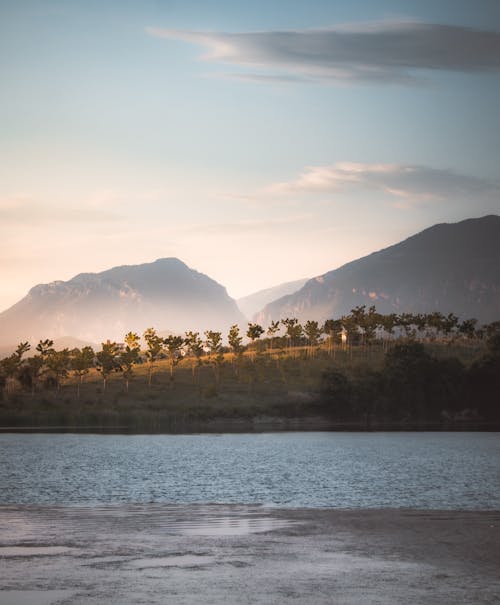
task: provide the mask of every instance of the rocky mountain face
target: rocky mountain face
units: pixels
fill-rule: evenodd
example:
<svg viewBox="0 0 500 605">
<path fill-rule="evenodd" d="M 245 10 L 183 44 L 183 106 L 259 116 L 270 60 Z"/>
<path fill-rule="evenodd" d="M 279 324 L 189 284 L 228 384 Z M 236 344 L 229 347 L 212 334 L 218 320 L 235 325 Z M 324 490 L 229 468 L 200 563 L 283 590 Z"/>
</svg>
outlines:
<svg viewBox="0 0 500 605">
<path fill-rule="evenodd" d="M 249 319 L 250 319 L 266 305 L 282 297 L 293 293 L 299 290 L 309 279 L 304 278 L 299 280 L 288 282 L 266 289 L 256 292 L 244 297 L 237 299 L 237 304 L 242 313 Z"/>
<path fill-rule="evenodd" d="M 67 282 L 59 281 L 35 286 L 24 298 L 0 315 L 0 344 L 9 345 L 28 339 L 32 344 L 43 338 L 58 338 L 69 335 L 85 341 L 100 342 L 104 339 L 122 341 L 125 334 L 129 331 L 143 332 L 148 327 L 182 333 L 186 330 L 226 330 L 230 324 L 245 321 L 234 300 L 228 296 L 225 288 L 207 276 L 190 268 L 178 259 L 166 258 L 150 263 L 131 266 L 119 266 L 103 272 L 79 274 Z"/>
<path fill-rule="evenodd" d="M 500 216 L 490 215 L 453 224 L 438 224 L 397 244 L 352 262 L 308 281 L 299 291 L 268 304 L 256 315 L 256 320 L 263 325 L 280 318 L 295 317 L 302 321 L 309 319 L 323 320 L 339 317 L 358 305 L 374 305 L 379 312 L 388 313 L 440 311 L 445 314 L 452 312 L 462 318 L 476 318 L 482 323 L 500 320 Z"/>
</svg>

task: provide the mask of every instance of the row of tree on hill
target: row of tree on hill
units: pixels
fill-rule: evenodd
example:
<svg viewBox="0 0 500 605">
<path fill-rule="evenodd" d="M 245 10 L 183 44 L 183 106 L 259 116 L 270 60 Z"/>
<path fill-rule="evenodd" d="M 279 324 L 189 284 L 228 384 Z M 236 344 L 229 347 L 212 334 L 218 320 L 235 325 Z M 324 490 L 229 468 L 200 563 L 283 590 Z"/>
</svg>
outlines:
<svg viewBox="0 0 500 605">
<path fill-rule="evenodd" d="M 127 392 L 135 364 L 148 363 L 148 384 L 151 385 L 152 375 L 159 359 L 168 359 L 170 379 L 174 381 L 176 367 L 183 358 L 190 358 L 193 376 L 203 360 L 213 368 L 217 383 L 225 353 L 231 352 L 237 359 L 248 349 L 251 358 L 261 349 L 281 352 L 303 346 L 308 356 L 313 356 L 321 343 L 326 341 L 328 354 L 335 355 L 335 348 L 341 343 L 346 347 L 371 345 L 377 340 L 382 340 L 386 346 L 402 338 L 409 340 L 446 339 L 463 338 L 469 340 L 489 337 L 500 330 L 500 321 L 479 328 L 475 319 L 460 321 L 454 314 L 444 315 L 440 313 L 388 315 L 379 314 L 374 307 L 359 306 L 339 319 L 330 319 L 321 324 L 313 319 L 302 324 L 295 318 L 287 318 L 280 321 L 272 321 L 267 328 L 251 321 L 243 335 L 238 325 L 233 325 L 226 336 L 227 346 L 222 331 L 207 330 L 202 338 L 198 332 L 187 331 L 184 336 L 172 335 L 163 338 L 151 327 L 142 334 L 145 348 L 141 350 L 141 337 L 135 332 L 126 333 L 123 344 L 109 341 L 103 342 L 101 351 L 95 352 L 92 347 L 56 350 L 52 339 L 40 340 L 35 349 L 35 355 L 27 356 L 32 346 L 27 342 L 20 343 L 14 353 L 0 361 L 0 385 L 9 390 L 17 384 L 33 392 L 42 385 L 59 388 L 62 381 L 71 374 L 77 378 L 78 391 L 85 375 L 94 368 L 102 375 L 104 390 L 108 379 L 115 372 L 121 372 Z M 244 345 L 244 335 L 248 340 Z"/>
</svg>

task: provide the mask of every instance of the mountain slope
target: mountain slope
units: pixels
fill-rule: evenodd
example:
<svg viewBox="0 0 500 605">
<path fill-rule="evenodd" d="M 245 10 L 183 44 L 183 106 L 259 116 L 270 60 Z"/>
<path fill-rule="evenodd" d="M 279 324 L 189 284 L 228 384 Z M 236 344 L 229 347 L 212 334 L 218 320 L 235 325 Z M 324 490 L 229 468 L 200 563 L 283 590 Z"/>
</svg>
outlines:
<svg viewBox="0 0 500 605">
<path fill-rule="evenodd" d="M 36 341 L 41 338 L 55 338 L 69 335 L 84 340 L 98 342 L 108 338 L 122 341 L 125 333 L 131 330 L 142 333 L 147 327 L 182 332 L 186 330 L 225 329 L 231 324 L 244 320 L 235 303 L 228 295 L 224 287 L 205 275 L 191 269 L 176 258 L 165 258 L 146 264 L 116 267 L 101 273 L 82 273 L 66 282 L 60 281 L 38 285 L 31 289 L 27 296 L 0 315 L 0 332 L 2 344 L 10 344 L 25 340 Z"/>
<path fill-rule="evenodd" d="M 299 320 L 316 319 L 320 321 L 345 314 L 358 305 L 375 305 L 378 311 L 385 313 L 398 312 L 429 312 L 437 310 L 446 313 L 452 312 L 462 317 L 475 317 L 481 322 L 500 320 L 500 217 L 491 215 L 482 218 L 470 219 L 454 224 L 438 224 L 395 245 L 362 258 L 308 281 L 301 290 L 266 306 L 257 316 L 259 323 L 267 324 L 270 320 L 296 316 Z"/>
<path fill-rule="evenodd" d="M 299 290 L 308 280 L 305 278 L 303 279 L 297 280 L 280 284 L 276 286 L 256 292 L 241 298 L 236 301 L 239 308 L 246 317 L 250 319 L 266 305 L 282 297 L 293 293 Z"/>
</svg>

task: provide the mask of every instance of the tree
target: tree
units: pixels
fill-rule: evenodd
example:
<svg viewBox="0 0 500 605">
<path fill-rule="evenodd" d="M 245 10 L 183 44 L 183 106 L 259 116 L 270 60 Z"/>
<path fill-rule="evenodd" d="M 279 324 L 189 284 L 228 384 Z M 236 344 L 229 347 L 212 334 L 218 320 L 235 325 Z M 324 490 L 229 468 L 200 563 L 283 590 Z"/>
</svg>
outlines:
<svg viewBox="0 0 500 605">
<path fill-rule="evenodd" d="M 53 341 L 49 339 L 44 340 L 40 340 L 36 347 L 38 354 L 28 359 L 21 369 L 20 381 L 26 386 L 32 387 L 30 388 L 33 396 L 37 387 L 48 370 L 47 363 L 48 356 L 56 352 L 53 348 Z"/>
<path fill-rule="evenodd" d="M 193 379 L 195 376 L 195 369 L 201 365 L 201 358 L 204 352 L 203 347 L 203 343 L 200 337 L 198 332 L 188 331 L 184 340 L 187 350 L 188 355 L 192 358 L 192 362 L 191 366 Z"/>
<path fill-rule="evenodd" d="M 216 381 L 216 385 L 218 385 L 220 381 L 220 371 L 224 361 L 224 357 L 222 351 L 222 337 L 221 332 L 206 330 L 205 335 L 206 339 L 205 343 L 209 351 L 209 358 L 208 362 L 212 365 Z"/>
<path fill-rule="evenodd" d="M 228 342 L 233 352 L 233 366 L 235 369 L 235 373 L 238 378 L 239 375 L 239 369 L 241 358 L 243 351 L 242 340 L 244 339 L 240 336 L 239 327 L 236 323 L 230 327 L 228 335 Z"/>
<path fill-rule="evenodd" d="M 53 340 L 47 339 L 45 340 L 40 340 L 36 348 L 43 360 L 45 361 L 49 355 L 53 352 L 54 352 L 53 345 L 54 344 Z"/>
<path fill-rule="evenodd" d="M 58 391 L 62 380 L 67 377 L 70 369 L 70 362 L 71 362 L 69 349 L 66 348 L 60 351 L 52 350 L 48 353 L 46 361 L 48 371 L 52 376 L 56 385 Z"/>
<path fill-rule="evenodd" d="M 308 320 L 304 325 L 304 332 L 308 340 L 309 350 L 309 354 L 312 358 L 313 355 L 314 347 L 317 346 L 320 337 L 322 333 L 322 330 L 319 326 L 318 322 L 314 320 Z"/>
<path fill-rule="evenodd" d="M 268 328 L 266 334 L 267 332 L 267 336 L 270 338 L 270 349 L 273 349 L 273 342 L 275 335 L 279 332 L 280 328 L 280 322 L 278 321 L 271 321 L 271 323 Z"/>
<path fill-rule="evenodd" d="M 78 378 L 77 387 L 77 398 L 80 398 L 80 389 L 83 382 L 83 377 L 88 374 L 90 369 L 94 364 L 95 354 L 93 348 L 90 346 L 86 346 L 81 349 L 75 348 L 70 353 L 70 367 L 74 374 Z"/>
<path fill-rule="evenodd" d="M 127 394 L 129 390 L 129 382 L 133 375 L 133 366 L 138 362 L 140 354 L 140 336 L 136 333 L 130 332 L 125 335 L 125 348 L 119 353 L 119 364 L 122 370 L 122 374 L 125 384 Z"/>
<path fill-rule="evenodd" d="M 325 321 L 323 328 L 323 332 L 328 336 L 328 352 L 330 355 L 335 354 L 334 344 L 340 340 L 340 336 L 342 331 L 342 321 L 339 319 L 335 320 L 333 319 L 329 319 Z"/>
<path fill-rule="evenodd" d="M 264 333 L 264 329 L 259 324 L 255 323 L 250 323 L 249 321 L 246 336 L 251 340 L 252 348 L 255 342 L 255 341 L 259 339 L 262 334 Z M 252 356 L 252 360 L 254 360 L 254 356 Z"/>
<path fill-rule="evenodd" d="M 236 324 L 230 327 L 228 337 L 228 341 L 229 345 L 233 351 L 234 355 L 240 354 L 243 348 L 242 343 L 243 338 L 240 335 L 239 330 L 239 326 Z"/>
<path fill-rule="evenodd" d="M 179 363 L 182 358 L 182 347 L 184 343 L 183 337 L 179 336 L 169 335 L 164 341 L 166 348 L 169 361 L 170 375 L 170 381 L 173 385 L 174 377 L 174 372 L 175 366 Z"/>
<path fill-rule="evenodd" d="M 466 319 L 458 325 L 458 330 L 461 335 L 468 339 L 474 338 L 476 329 L 477 319 Z"/>
<path fill-rule="evenodd" d="M 1 386 L 6 388 L 8 392 L 17 381 L 22 363 L 23 363 L 23 355 L 29 351 L 31 347 L 28 342 L 21 342 L 17 347 L 14 353 L 0 361 L 0 370 Z"/>
<path fill-rule="evenodd" d="M 164 340 L 157 335 L 156 331 L 152 328 L 148 328 L 143 335 L 147 345 L 147 349 L 145 354 L 148 361 L 149 368 L 148 379 L 148 387 L 151 387 L 153 369 L 154 369 L 156 363 L 160 357 L 163 351 Z"/>
<path fill-rule="evenodd" d="M 106 389 L 107 380 L 112 372 L 116 372 L 121 371 L 119 347 L 116 342 L 112 342 L 108 341 L 102 344 L 102 350 L 96 354 L 96 366 L 97 370 L 101 375 L 103 379 L 103 390 Z"/>
<path fill-rule="evenodd" d="M 349 347 L 352 345 L 357 338 L 359 333 L 359 325 L 355 317 L 351 314 L 346 316 L 342 316 L 340 322 L 341 320 L 342 327 L 345 334 L 345 345 Z"/>
<path fill-rule="evenodd" d="M 302 335 L 303 328 L 296 318 L 287 318 L 280 321 L 286 328 L 286 334 L 289 340 L 289 347 L 292 348 L 295 344 L 296 340 L 300 338 Z"/>
</svg>

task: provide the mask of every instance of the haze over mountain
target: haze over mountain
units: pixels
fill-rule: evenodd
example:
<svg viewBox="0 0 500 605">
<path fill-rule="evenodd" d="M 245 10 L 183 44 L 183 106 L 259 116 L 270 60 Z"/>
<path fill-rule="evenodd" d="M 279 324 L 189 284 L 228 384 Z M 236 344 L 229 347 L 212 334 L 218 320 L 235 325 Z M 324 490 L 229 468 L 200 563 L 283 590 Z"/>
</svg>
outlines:
<svg viewBox="0 0 500 605">
<path fill-rule="evenodd" d="M 310 280 L 297 292 L 270 303 L 256 315 L 256 320 L 265 326 L 272 320 L 288 317 L 295 317 L 302 321 L 309 319 L 324 320 L 346 314 L 357 305 L 375 305 L 379 312 L 387 313 L 440 311 L 445 314 L 452 312 L 463 318 L 475 317 L 482 323 L 500 320 L 500 216 L 491 215 L 476 219 L 469 219 L 453 224 L 437 224 L 397 244 L 374 253 Z"/>
<path fill-rule="evenodd" d="M 239 308 L 246 317 L 250 319 L 266 305 L 282 297 L 293 293 L 299 290 L 308 280 L 307 278 L 297 280 L 280 284 L 276 286 L 258 291 L 247 296 L 237 299 L 237 304 Z"/>
<path fill-rule="evenodd" d="M 194 330 L 202 332 L 207 329 L 224 330 L 232 323 L 244 322 L 244 318 L 238 309 L 234 300 L 228 296 L 225 288 L 207 276 L 192 269 L 176 258 L 164 258 L 148 264 L 115 267 L 100 273 L 81 273 L 70 280 L 37 285 L 29 291 L 28 295 L 0 315 L 1 345 L 15 344 L 22 340 L 29 340 L 32 344 L 42 338 L 57 338 L 69 335 L 85 341 L 100 342 L 104 339 L 122 341 L 125 333 L 131 330 L 141 333 L 148 327 L 175 332 Z"/>
</svg>

